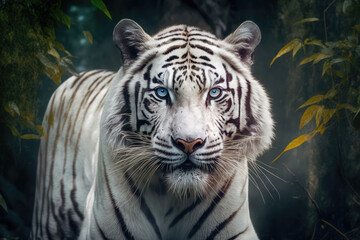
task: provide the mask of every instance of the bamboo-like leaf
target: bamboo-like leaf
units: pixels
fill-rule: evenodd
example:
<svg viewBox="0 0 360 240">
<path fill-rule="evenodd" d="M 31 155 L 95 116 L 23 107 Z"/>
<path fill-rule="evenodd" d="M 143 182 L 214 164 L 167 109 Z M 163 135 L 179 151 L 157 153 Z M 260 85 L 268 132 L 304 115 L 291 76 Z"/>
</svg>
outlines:
<svg viewBox="0 0 360 240">
<path fill-rule="evenodd" d="M 64 24 L 65 24 L 69 29 L 71 25 L 71 21 L 69 16 L 64 13 L 61 9 L 59 9 L 55 12 L 54 16 L 57 21 Z"/>
<path fill-rule="evenodd" d="M 306 18 L 299 21 L 293 24 L 296 25 L 301 24 L 309 22 L 319 21 L 319 18 L 313 18 L 315 17 L 311 18 Z"/>
<path fill-rule="evenodd" d="M 39 139 L 42 137 L 40 135 L 30 134 L 23 134 L 25 135 L 21 135 L 20 138 L 23 139 Z"/>
<path fill-rule="evenodd" d="M 272 60 L 270 64 L 270 67 L 274 62 L 275 60 L 281 56 L 293 50 L 294 48 L 297 44 L 297 43 L 301 41 L 301 40 L 297 38 L 292 40 L 283 47 Z"/>
<path fill-rule="evenodd" d="M 301 42 L 296 42 L 294 48 L 293 49 L 292 56 L 294 57 L 299 50 L 303 45 Z"/>
<path fill-rule="evenodd" d="M 43 125 L 36 125 L 35 127 L 37 132 L 42 136 L 45 136 L 45 132 L 42 126 Z"/>
<path fill-rule="evenodd" d="M 308 38 L 306 40 L 305 38 L 304 44 L 307 45 L 314 45 L 319 46 L 323 48 L 327 48 L 326 47 L 322 42 L 322 40 L 312 40 Z"/>
<path fill-rule="evenodd" d="M 57 50 L 61 51 L 65 51 L 65 49 L 63 45 L 64 44 L 62 44 L 59 42 L 54 41 L 52 42 L 53 48 L 54 46 Z"/>
<path fill-rule="evenodd" d="M 340 63 L 346 61 L 346 58 L 334 58 L 336 59 L 332 59 L 330 62 L 333 64 Z"/>
<path fill-rule="evenodd" d="M 1 193 L 0 195 L 0 205 L 7 213 L 8 211 L 7 205 Z"/>
<path fill-rule="evenodd" d="M 299 64 L 299 66 L 310 62 L 313 61 L 314 61 L 314 60 L 318 55 L 320 53 L 317 53 L 313 54 L 313 55 L 302 60 Z"/>
<path fill-rule="evenodd" d="M 7 124 L 7 126 L 10 130 L 13 136 L 20 136 L 20 134 L 16 127 L 15 126 L 11 124 Z"/>
<path fill-rule="evenodd" d="M 323 110 L 324 106 L 322 106 L 317 110 L 315 118 L 316 126 L 317 127 L 321 126 L 320 125 L 320 123 L 323 118 Z"/>
<path fill-rule="evenodd" d="M 312 105 L 314 106 L 309 106 L 305 111 L 302 116 L 301 120 L 300 121 L 299 129 L 301 129 L 307 124 L 308 124 L 315 115 L 322 107 L 323 106 L 317 105 Z"/>
<path fill-rule="evenodd" d="M 323 109 L 323 124 L 326 124 L 333 116 L 337 110 L 338 109 Z"/>
<path fill-rule="evenodd" d="M 13 118 L 16 118 L 20 116 L 20 111 L 16 103 L 14 102 L 8 102 L 4 108 L 4 110 L 10 114 Z"/>
<path fill-rule="evenodd" d="M 55 48 L 51 47 L 48 52 L 49 55 L 54 56 L 57 60 L 58 62 L 60 60 L 60 56 L 58 52 L 57 52 Z"/>
<path fill-rule="evenodd" d="M 273 163 L 279 158 L 280 158 L 283 153 L 285 153 L 285 152 L 300 146 L 301 145 L 305 142 L 309 141 L 314 135 L 315 134 L 303 134 L 291 141 L 286 147 L 272 162 Z"/>
<path fill-rule="evenodd" d="M 93 44 L 93 38 L 92 34 L 88 31 L 85 31 L 84 29 L 83 33 L 85 37 L 89 42 L 91 44 Z"/>
<path fill-rule="evenodd" d="M 315 64 L 324 59 L 328 58 L 332 56 L 332 54 L 318 53 L 318 54 L 315 59 L 314 58 L 313 64 Z"/>
<path fill-rule="evenodd" d="M 102 0 L 90 0 L 93 5 L 103 12 L 112 20 L 112 18 L 106 6 Z"/>
<path fill-rule="evenodd" d="M 312 97 L 309 99 L 296 110 L 298 110 L 304 107 L 311 105 L 315 103 L 317 103 L 325 99 L 325 96 L 320 94 L 321 95 L 316 95 Z"/>
<path fill-rule="evenodd" d="M 337 89 L 333 88 L 331 89 L 325 94 L 325 98 L 332 98 L 340 91 Z"/>
<path fill-rule="evenodd" d="M 322 76 L 323 77 L 326 72 L 330 69 L 331 69 L 332 65 L 332 63 L 328 61 L 325 61 L 323 65 Z"/>
</svg>

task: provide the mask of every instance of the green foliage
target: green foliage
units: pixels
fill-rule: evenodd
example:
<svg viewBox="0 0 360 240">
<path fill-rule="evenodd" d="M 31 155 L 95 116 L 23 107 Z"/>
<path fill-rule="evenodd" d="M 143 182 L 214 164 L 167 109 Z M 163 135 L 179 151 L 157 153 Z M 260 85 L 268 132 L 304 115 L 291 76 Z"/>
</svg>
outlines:
<svg viewBox="0 0 360 240">
<path fill-rule="evenodd" d="M 111 19 L 112 19 L 112 18 L 106 6 L 102 0 L 90 0 L 92 4 L 100 10 Z"/>
<path fill-rule="evenodd" d="M 61 84 L 61 78 L 63 74 L 72 75 L 76 74 L 70 58 L 72 57 L 62 44 L 56 41 L 55 31 L 54 27 L 56 22 L 70 26 L 70 18 L 60 9 L 61 1 L 52 2 L 46 1 L 29 0 L 27 1 L 6 1 L 0 12 L 0 44 L 2 48 L 0 59 L 1 84 L 2 94 L 0 98 L 1 102 L 0 111 L 2 120 L 11 131 L 13 135 L 22 139 L 39 139 L 44 132 L 39 124 L 36 124 L 37 106 L 38 104 L 37 91 L 42 82 L 41 76 L 45 74 L 57 84 Z"/>
<path fill-rule="evenodd" d="M 356 129 L 360 127 L 360 73 L 360 45 L 359 41 L 360 29 L 360 25 L 355 25 L 350 32 L 345 38 L 334 41 L 326 41 L 315 39 L 305 38 L 304 40 L 300 38 L 296 38 L 292 40 L 283 47 L 271 61 L 270 66 L 280 57 L 287 53 L 292 52 L 293 59 L 298 52 L 302 47 L 305 57 L 300 61 L 299 66 L 311 63 L 316 66 L 322 64 L 320 77 L 330 89 L 324 94 L 319 94 L 310 98 L 296 110 L 306 108 L 300 120 L 299 128 L 302 129 L 313 120 L 315 121 L 314 129 L 309 133 L 301 135 L 290 142 L 282 152 L 272 161 L 274 162 L 285 152 L 295 148 L 310 140 L 318 133 L 323 134 L 325 130 L 331 126 L 336 121 L 341 121 L 345 116 L 347 112 L 354 115 L 353 120 L 353 125 Z M 318 18 L 307 18 L 294 23 L 300 24 L 308 22 L 318 21 Z M 336 120 L 333 119 L 337 116 Z"/>
</svg>

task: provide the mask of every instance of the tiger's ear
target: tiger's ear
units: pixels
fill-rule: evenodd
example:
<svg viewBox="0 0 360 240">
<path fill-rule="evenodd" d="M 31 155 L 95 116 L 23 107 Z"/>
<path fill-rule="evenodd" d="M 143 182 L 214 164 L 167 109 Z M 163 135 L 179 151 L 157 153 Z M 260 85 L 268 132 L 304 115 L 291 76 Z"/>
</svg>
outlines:
<svg viewBox="0 0 360 240">
<path fill-rule="evenodd" d="M 113 40 L 117 46 L 121 50 L 123 61 L 123 65 L 126 67 L 130 65 L 135 60 L 136 60 L 141 53 L 148 49 L 147 42 L 153 39 L 147 34 L 144 31 L 137 23 L 132 20 L 128 19 L 122 19 L 115 27 L 113 33 Z"/>
<path fill-rule="evenodd" d="M 232 33 L 224 39 L 224 41 L 233 45 L 236 52 L 241 59 L 241 61 L 245 62 L 252 66 L 253 63 L 253 54 L 256 47 L 260 42 L 261 38 L 261 33 L 259 28 L 254 22 L 250 21 L 245 21 Z"/>
</svg>

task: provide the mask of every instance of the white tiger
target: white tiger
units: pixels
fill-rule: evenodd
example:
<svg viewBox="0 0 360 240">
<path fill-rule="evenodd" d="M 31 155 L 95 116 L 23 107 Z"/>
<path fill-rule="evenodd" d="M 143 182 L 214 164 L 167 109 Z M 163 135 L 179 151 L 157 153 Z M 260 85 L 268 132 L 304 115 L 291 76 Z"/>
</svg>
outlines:
<svg viewBox="0 0 360 240">
<path fill-rule="evenodd" d="M 124 19 L 115 26 L 113 37 L 123 56 L 123 67 L 116 73 L 101 70 L 85 72 L 64 82 L 53 95 L 48 106 L 43 123 L 46 134 L 40 144 L 32 235 L 33 239 L 234 239 L 258 239 L 249 215 L 248 198 L 248 161 L 252 161 L 270 145 L 273 135 L 273 124 L 268 97 L 262 86 L 251 75 L 252 55 L 261 38 L 260 30 L 254 22 L 246 21 L 224 40 L 220 40 L 211 34 L 194 27 L 179 25 L 168 28 L 151 37 L 144 32 L 140 26 L 131 20 Z"/>
</svg>

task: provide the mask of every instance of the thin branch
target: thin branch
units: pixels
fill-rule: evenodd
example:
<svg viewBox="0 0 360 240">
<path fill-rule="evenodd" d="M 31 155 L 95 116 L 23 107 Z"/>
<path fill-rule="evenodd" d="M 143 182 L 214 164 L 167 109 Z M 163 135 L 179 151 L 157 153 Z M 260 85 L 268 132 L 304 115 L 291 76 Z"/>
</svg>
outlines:
<svg viewBox="0 0 360 240">
<path fill-rule="evenodd" d="M 348 240 L 350 239 L 343 233 L 338 229 L 330 223 L 323 219 L 320 220 L 332 228 L 345 239 Z"/>
<path fill-rule="evenodd" d="M 287 170 L 294 178 L 296 183 L 298 183 L 301 188 L 303 188 L 303 189 L 307 194 L 307 195 L 315 207 L 317 211 L 319 217 L 322 218 L 321 215 L 322 217 L 321 211 L 318 205 L 311 195 L 309 191 L 300 181 L 292 171 L 288 168 L 286 164 L 283 163 L 283 165 Z"/>
<path fill-rule="evenodd" d="M 333 0 L 326 8 L 323 12 L 324 27 L 325 35 L 325 39 L 327 42 L 327 33 L 326 18 L 326 13 L 329 8 L 334 4 L 336 0 Z"/>
</svg>

